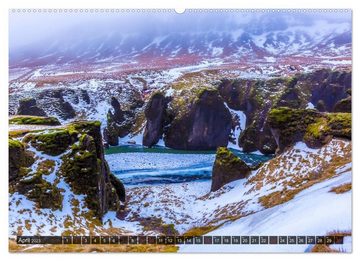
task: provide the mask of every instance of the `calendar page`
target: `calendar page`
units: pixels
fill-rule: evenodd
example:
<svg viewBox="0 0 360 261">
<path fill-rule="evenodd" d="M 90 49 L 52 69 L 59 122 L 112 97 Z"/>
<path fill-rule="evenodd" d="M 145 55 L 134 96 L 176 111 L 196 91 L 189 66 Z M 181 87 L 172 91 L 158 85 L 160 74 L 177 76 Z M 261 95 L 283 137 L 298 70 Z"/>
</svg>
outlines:
<svg viewBox="0 0 360 261">
<path fill-rule="evenodd" d="M 180 12 L 173 9 L 18 9 L 9 9 L 9 44 L 8 119 L 9 252 L 101 252 L 252 253 L 352 252 L 352 116 L 351 112 L 352 88 L 352 11 L 347 9 L 185 9 Z"/>
</svg>

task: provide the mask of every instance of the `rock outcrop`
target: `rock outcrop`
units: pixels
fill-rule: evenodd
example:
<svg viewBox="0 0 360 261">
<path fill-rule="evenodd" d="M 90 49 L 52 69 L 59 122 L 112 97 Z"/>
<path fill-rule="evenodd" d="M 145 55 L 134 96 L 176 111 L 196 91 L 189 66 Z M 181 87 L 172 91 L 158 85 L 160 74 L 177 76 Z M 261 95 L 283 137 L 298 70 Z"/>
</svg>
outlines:
<svg viewBox="0 0 360 261">
<path fill-rule="evenodd" d="M 320 102 L 323 106 L 322 111 L 333 112 L 335 104 L 341 100 L 347 98 L 348 92 L 351 88 L 351 83 L 352 73 L 345 71 L 334 71 L 326 69 L 322 69 L 324 70 L 319 70 L 313 73 L 300 75 L 299 80 L 302 86 L 306 86 L 309 90 L 311 94 L 310 100 L 309 101 L 315 105 Z"/>
<path fill-rule="evenodd" d="M 129 134 L 133 125 L 133 116 L 134 116 L 132 111 L 123 111 L 119 102 L 115 97 L 111 97 L 111 103 L 112 109 L 108 111 L 107 118 L 107 125 L 104 131 L 104 139 L 109 145 L 114 146 L 118 145 L 118 139 L 123 137 Z"/>
<path fill-rule="evenodd" d="M 19 101 L 19 106 L 17 112 L 18 115 L 23 115 L 42 116 L 47 116 L 47 115 L 44 110 L 38 107 L 34 98 L 29 98 L 27 99 L 23 99 Z"/>
<path fill-rule="evenodd" d="M 227 146 L 232 125 L 232 118 L 230 113 L 224 104 L 223 100 L 216 89 L 207 89 L 205 88 L 198 91 L 190 104 L 182 104 L 182 110 L 173 111 L 174 115 L 169 127 L 165 132 L 164 142 L 167 147 L 185 150 L 213 150 L 220 146 Z"/>
<path fill-rule="evenodd" d="M 24 144 L 17 140 L 11 139 L 10 138 L 8 142 L 9 152 L 9 182 L 15 180 L 25 171 L 27 167 L 29 167 L 33 164 L 34 160 L 30 152 L 26 151 L 24 145 Z"/>
<path fill-rule="evenodd" d="M 351 139 L 351 113 L 322 113 L 312 109 L 293 109 L 286 107 L 279 107 L 271 110 L 268 117 L 269 125 L 277 143 L 278 147 L 277 152 L 282 152 L 288 147 L 299 141 L 303 141 L 310 147 L 314 148 L 322 146 L 335 137 Z"/>
<path fill-rule="evenodd" d="M 150 147 L 158 143 L 159 139 L 162 137 L 167 118 L 166 109 L 168 101 L 164 95 L 159 92 L 157 92 L 152 95 L 147 104 L 145 110 L 146 124 L 143 137 L 143 145 L 149 147 Z"/>
<path fill-rule="evenodd" d="M 219 147 L 216 153 L 216 157 L 212 172 L 212 178 L 211 191 L 216 191 L 224 185 L 235 180 L 242 179 L 247 177 L 251 171 L 251 167 L 250 167 L 243 161 L 235 155 L 228 149 L 225 147 Z"/>
<path fill-rule="evenodd" d="M 125 189 L 120 180 L 111 174 L 109 167 L 104 157 L 104 152 L 99 122 L 77 121 L 65 126 L 61 126 L 56 129 L 51 129 L 27 133 L 24 137 L 17 137 L 18 140 L 9 140 L 9 147 L 10 157 L 9 166 L 12 192 L 17 192 L 24 195 L 29 199 L 37 203 L 40 208 L 62 209 L 65 195 L 64 187 L 69 186 L 74 194 L 79 195 L 84 195 L 84 200 L 90 215 L 101 220 L 102 216 L 109 210 L 117 211 L 125 200 Z M 26 147 L 32 147 L 31 151 L 36 150 L 36 155 L 29 160 L 28 158 L 31 153 Z M 28 168 L 32 164 L 36 167 Z M 67 185 L 62 184 L 64 181 Z"/>
<path fill-rule="evenodd" d="M 241 132 L 239 139 L 239 146 L 242 147 L 244 152 L 252 152 L 258 150 L 265 154 L 273 154 L 277 148 L 277 144 L 272 134 L 271 129 L 267 121 L 268 114 L 272 108 L 283 107 L 287 107 L 295 109 L 305 109 L 311 103 L 321 112 L 351 112 L 351 97 L 348 97 L 351 86 L 351 72 L 343 71 L 333 71 L 325 69 L 306 74 L 299 74 L 293 77 L 262 80 L 250 79 L 222 80 L 218 86 L 219 92 L 230 108 L 236 110 L 240 110 L 244 112 L 246 116 L 246 126 L 245 130 Z"/>
<path fill-rule="evenodd" d="M 10 117 L 9 122 L 9 124 L 26 125 L 39 125 L 56 126 L 61 125 L 61 124 L 57 118 L 53 117 L 30 116 L 23 115 L 16 115 L 18 116 L 14 116 Z"/>
<path fill-rule="evenodd" d="M 38 99 L 42 100 L 43 102 L 43 107 L 41 107 L 45 110 L 45 106 L 49 107 L 53 114 L 56 114 L 59 119 L 63 120 L 67 120 L 75 118 L 76 114 L 76 112 L 72 105 L 67 101 L 63 98 L 67 95 L 71 93 L 71 94 L 75 92 L 74 90 L 56 89 L 57 90 L 49 89 L 42 92 L 38 95 Z M 78 101 L 78 97 L 74 98 Z"/>
</svg>

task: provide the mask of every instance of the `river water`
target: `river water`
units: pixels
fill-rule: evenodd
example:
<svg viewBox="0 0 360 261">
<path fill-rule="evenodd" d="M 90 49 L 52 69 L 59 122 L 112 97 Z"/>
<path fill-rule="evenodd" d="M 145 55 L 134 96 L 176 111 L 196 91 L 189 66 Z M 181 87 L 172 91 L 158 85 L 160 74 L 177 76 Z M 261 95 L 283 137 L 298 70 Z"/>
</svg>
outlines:
<svg viewBox="0 0 360 261">
<path fill-rule="evenodd" d="M 106 160 L 108 161 L 111 171 L 127 186 L 151 185 L 201 181 L 211 180 L 212 168 L 215 158 L 215 151 L 187 151 L 170 149 L 162 147 L 147 148 L 140 146 L 133 145 L 131 146 L 124 146 L 112 147 L 106 150 Z M 272 156 L 267 156 L 242 152 L 235 150 L 231 150 L 238 156 L 248 164 L 253 165 L 269 160 Z"/>
</svg>

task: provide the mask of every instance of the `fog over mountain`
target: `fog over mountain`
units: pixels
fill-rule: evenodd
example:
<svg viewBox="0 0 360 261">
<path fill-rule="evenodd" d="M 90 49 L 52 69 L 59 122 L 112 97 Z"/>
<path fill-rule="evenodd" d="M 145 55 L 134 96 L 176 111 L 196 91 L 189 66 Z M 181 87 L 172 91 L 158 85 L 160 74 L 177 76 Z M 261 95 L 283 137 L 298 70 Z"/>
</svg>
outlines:
<svg viewBox="0 0 360 261">
<path fill-rule="evenodd" d="M 9 37 L 10 65 L 17 67 L 50 64 L 77 63 L 90 63 L 107 61 L 126 62 L 157 57 L 172 58 L 190 56 L 197 56 L 205 59 L 216 58 L 238 59 L 241 57 L 252 56 L 256 57 L 290 55 L 315 56 L 321 55 L 332 56 L 349 56 L 351 51 L 351 11 L 331 12 L 322 12 L 318 11 L 306 12 L 251 12 L 247 11 L 229 12 L 192 12 L 188 10 L 181 14 L 173 12 L 116 12 L 38 13 L 10 13 Z"/>
</svg>

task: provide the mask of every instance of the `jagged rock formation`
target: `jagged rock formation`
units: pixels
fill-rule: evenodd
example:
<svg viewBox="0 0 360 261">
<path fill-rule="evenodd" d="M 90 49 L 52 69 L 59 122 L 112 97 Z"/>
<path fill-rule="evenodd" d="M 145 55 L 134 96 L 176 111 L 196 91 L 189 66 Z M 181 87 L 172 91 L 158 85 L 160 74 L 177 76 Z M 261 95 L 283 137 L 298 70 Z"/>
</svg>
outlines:
<svg viewBox="0 0 360 261">
<path fill-rule="evenodd" d="M 18 115 L 24 115 L 43 116 L 47 116 L 47 115 L 44 110 L 38 107 L 34 98 L 29 98 L 27 99 L 23 99 L 19 101 L 19 106 L 17 112 Z"/>
<path fill-rule="evenodd" d="M 166 129 L 164 140 L 167 147 L 186 150 L 210 150 L 215 149 L 220 146 L 225 146 L 227 145 L 232 125 L 232 118 L 230 113 L 224 104 L 222 99 L 216 89 L 207 89 L 206 88 L 198 91 L 190 104 L 185 104 L 181 105 L 182 110 L 173 110 L 173 118 L 167 130 Z"/>
<path fill-rule="evenodd" d="M 63 97 L 69 94 L 74 94 L 75 90 L 63 89 L 57 89 L 55 90 L 45 90 L 38 95 L 39 99 L 46 102 L 43 103 L 45 107 L 49 106 L 51 109 L 53 113 L 51 114 L 55 114 L 58 117 L 63 120 L 67 120 L 75 118 L 76 114 L 76 112 L 72 105 L 67 101 Z"/>
<path fill-rule="evenodd" d="M 211 191 L 216 191 L 224 185 L 235 180 L 246 178 L 250 174 L 251 168 L 247 164 L 235 155 L 229 150 L 225 147 L 218 147 L 216 154 L 216 158 L 213 167 L 212 174 L 212 178 Z"/>
<path fill-rule="evenodd" d="M 320 111 L 327 112 L 351 112 L 351 98 L 347 96 L 351 88 L 351 72 L 343 71 L 333 71 L 324 69 L 306 74 L 299 74 L 294 77 L 288 78 L 280 78 L 265 80 L 246 79 L 228 80 L 224 80 L 219 84 L 218 88 L 221 95 L 231 109 L 244 111 L 246 118 L 246 129 L 241 134 L 239 138 L 239 144 L 245 152 L 251 152 L 257 150 L 265 154 L 271 154 L 275 152 L 277 145 L 272 135 L 267 119 L 268 113 L 272 108 L 281 107 L 299 108 L 304 109 L 311 103 Z"/>
<path fill-rule="evenodd" d="M 351 113 L 323 113 L 310 109 L 293 109 L 286 107 L 280 107 L 270 111 L 268 119 L 271 130 L 278 146 L 278 152 L 282 152 L 288 147 L 299 141 L 304 141 L 308 146 L 313 148 L 322 146 L 335 137 L 351 139 Z"/>
<path fill-rule="evenodd" d="M 311 95 L 310 102 L 316 105 L 320 102 L 323 106 L 323 111 L 333 112 L 335 104 L 339 101 L 346 98 L 348 96 L 348 92 L 351 88 L 351 83 L 352 73 L 344 71 L 334 71 L 323 69 L 324 70 L 319 70 L 309 74 L 304 74 L 299 76 L 299 83 L 300 81 L 299 87 L 301 88 L 306 86 L 310 91 Z"/>
<path fill-rule="evenodd" d="M 104 139 L 109 145 L 114 146 L 118 145 L 118 139 L 124 137 L 129 134 L 134 126 L 136 117 L 135 116 L 135 110 L 143 105 L 142 100 L 140 99 L 134 98 L 132 102 L 129 107 L 129 110 L 122 110 L 121 106 L 119 102 L 115 97 L 111 97 L 111 101 L 110 103 L 112 108 L 108 110 L 107 117 L 107 126 L 104 130 Z"/>
<path fill-rule="evenodd" d="M 99 122 L 78 121 L 55 129 L 46 129 L 34 132 L 30 131 L 24 136 L 17 136 L 9 141 L 10 162 L 9 160 L 10 172 L 9 176 L 11 180 L 10 185 L 12 194 L 16 192 L 26 196 L 30 200 L 36 202 L 40 208 L 48 208 L 62 210 L 63 206 L 63 201 L 69 191 L 63 191 L 67 186 L 71 187 L 71 192 L 77 195 L 84 195 L 84 200 L 89 212 L 89 214 L 101 220 L 102 216 L 109 210 L 120 210 L 120 201 L 125 201 L 125 190 L 122 184 L 116 177 L 112 175 L 105 159 Z M 29 152 L 36 150 L 36 155 Z"/>
<path fill-rule="evenodd" d="M 166 110 L 168 101 L 162 93 L 156 91 L 151 97 L 145 109 L 146 124 L 143 137 L 143 145 L 149 147 L 155 145 L 163 135 L 164 127 L 166 125 L 167 115 Z"/>
</svg>

